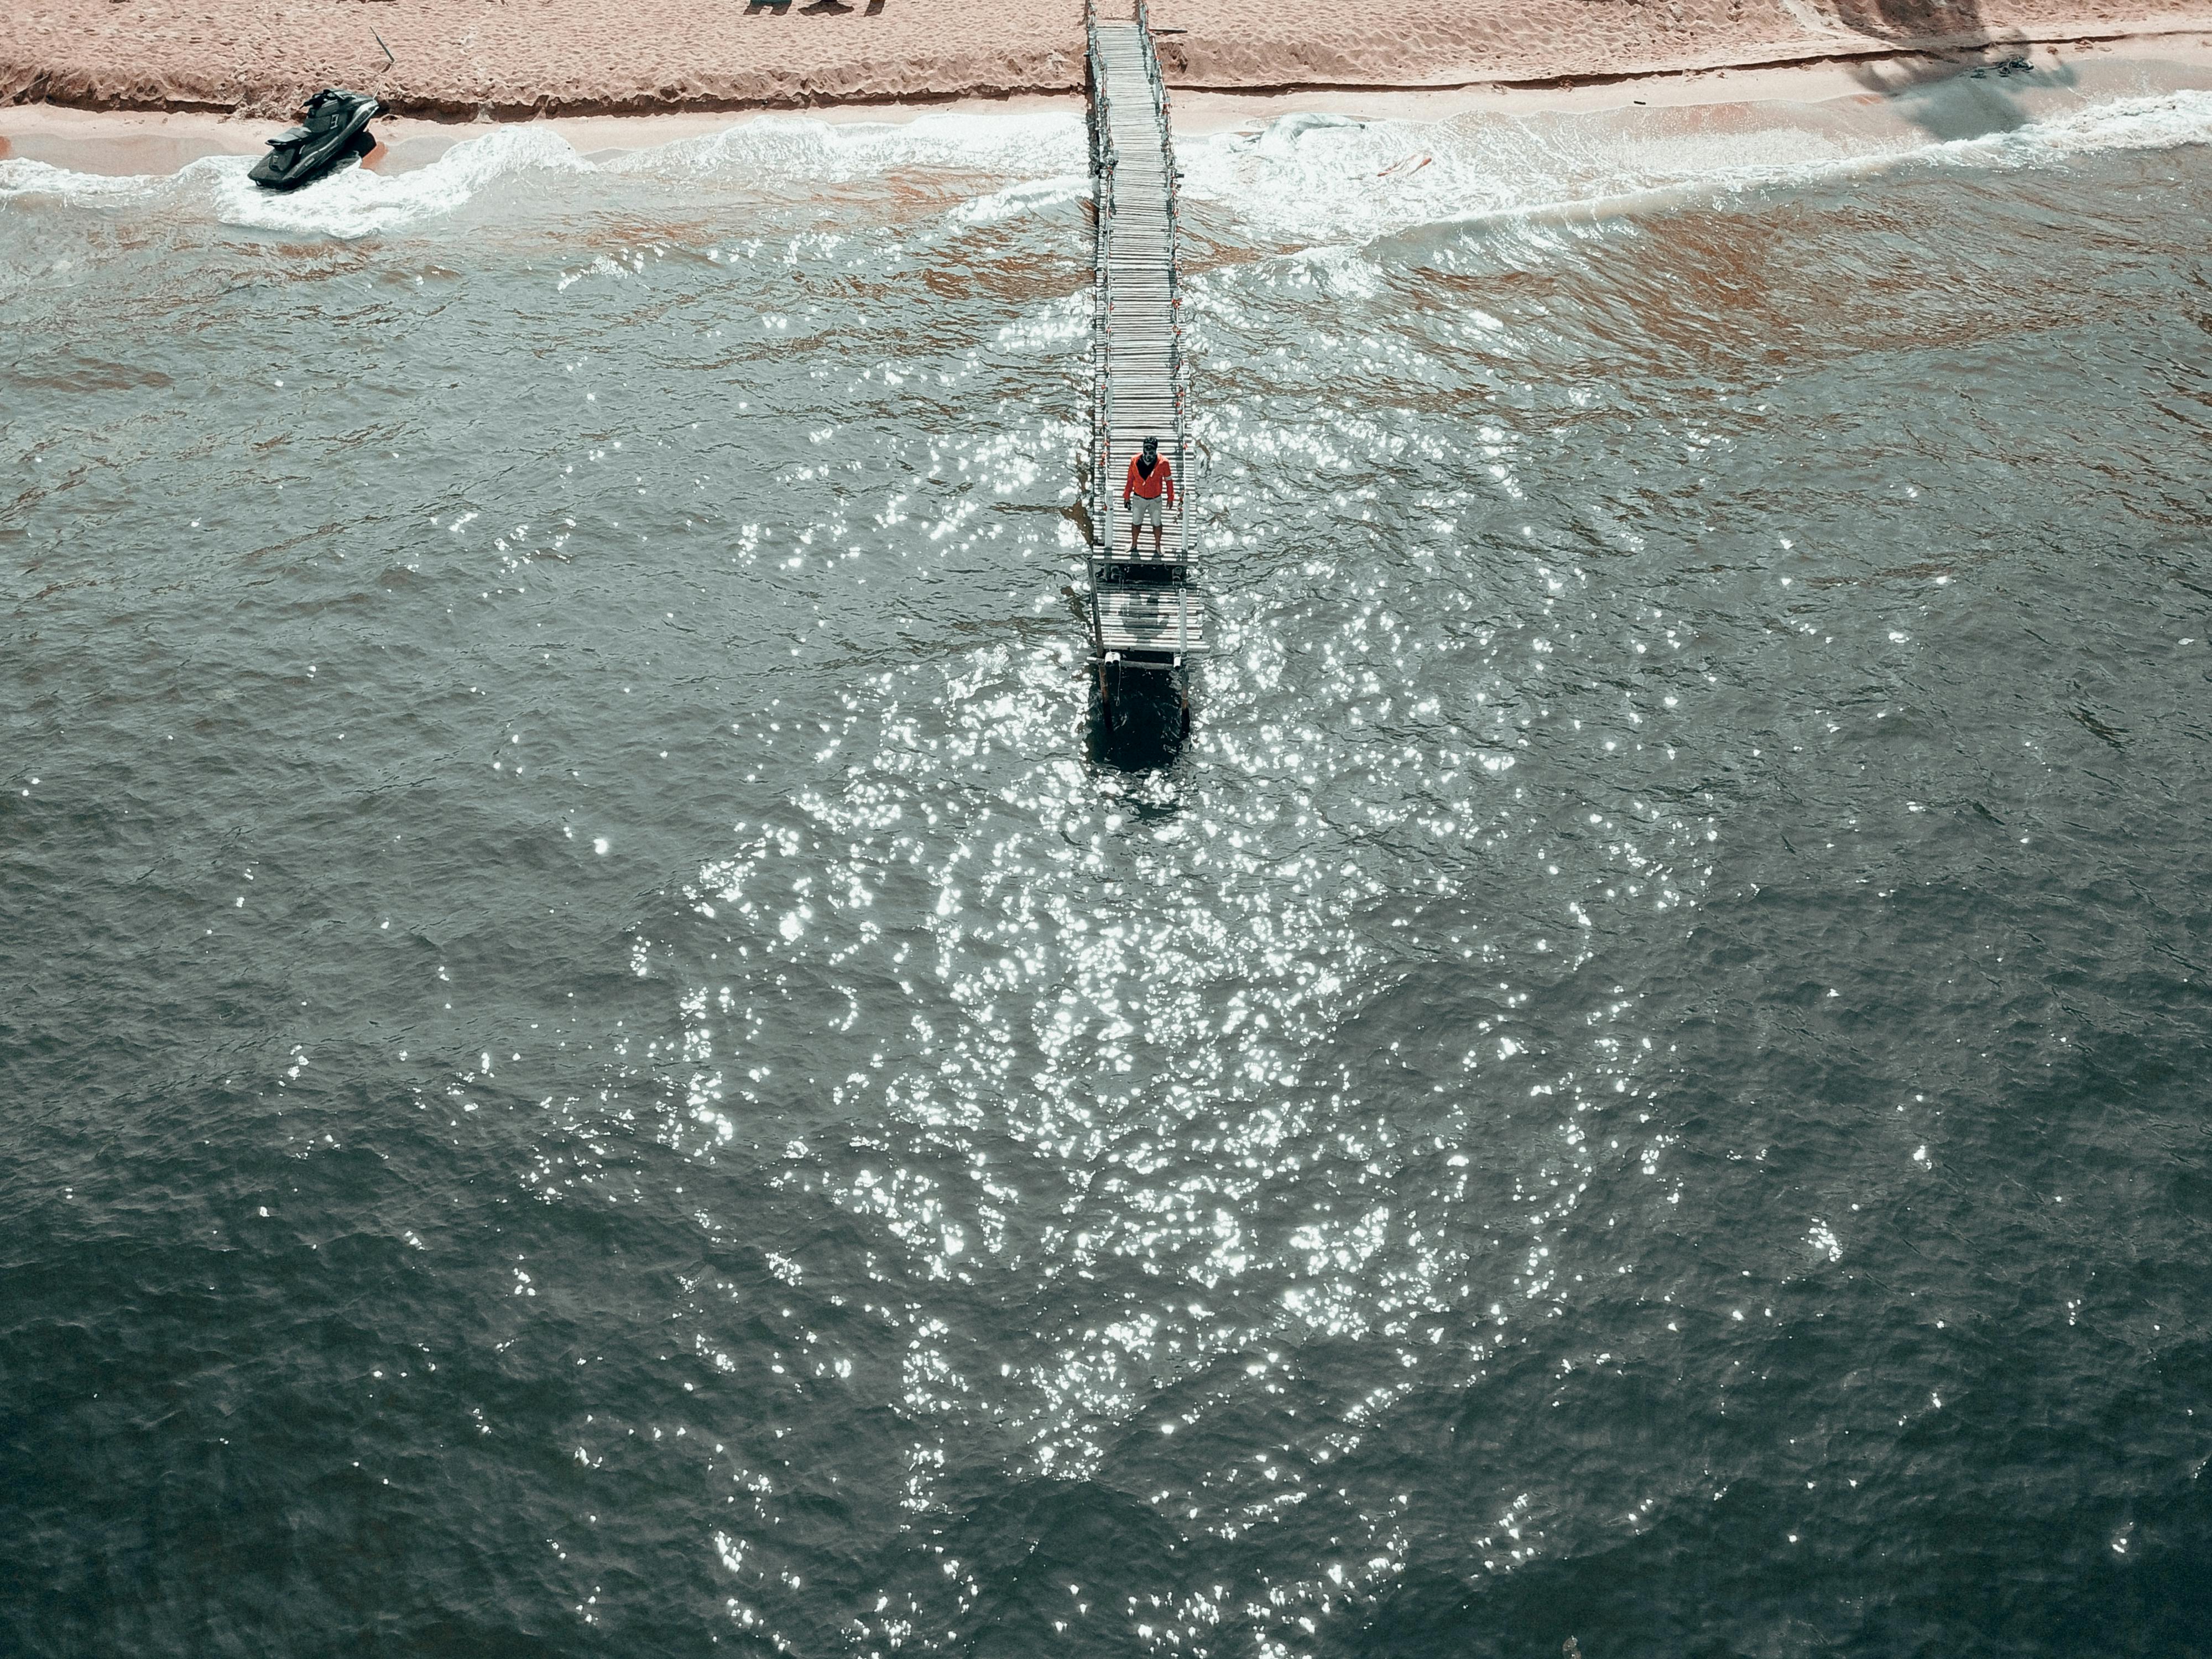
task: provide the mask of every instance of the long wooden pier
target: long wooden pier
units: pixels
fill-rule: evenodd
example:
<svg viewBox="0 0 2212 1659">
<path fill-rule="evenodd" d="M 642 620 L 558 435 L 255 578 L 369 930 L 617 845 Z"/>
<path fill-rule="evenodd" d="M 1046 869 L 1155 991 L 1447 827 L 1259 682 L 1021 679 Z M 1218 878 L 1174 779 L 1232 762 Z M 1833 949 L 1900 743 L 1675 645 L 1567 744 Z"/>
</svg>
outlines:
<svg viewBox="0 0 2212 1659">
<path fill-rule="evenodd" d="M 1172 677 L 1176 704 L 1188 714 L 1188 665 L 1208 648 L 1207 616 L 1190 536 L 1194 484 L 1186 426 L 1187 385 L 1176 271 L 1177 195 L 1167 93 L 1142 0 L 1128 21 L 1102 19 L 1092 0 L 1086 7 L 1091 162 L 1096 190 L 1097 226 L 1093 337 L 1092 486 L 1089 602 L 1094 670 L 1109 730 L 1124 668 L 1163 672 Z M 1150 436 L 1170 466 L 1176 501 L 1164 516 L 1158 548 L 1149 526 L 1134 538 L 1122 495 L 1129 464 Z"/>
</svg>

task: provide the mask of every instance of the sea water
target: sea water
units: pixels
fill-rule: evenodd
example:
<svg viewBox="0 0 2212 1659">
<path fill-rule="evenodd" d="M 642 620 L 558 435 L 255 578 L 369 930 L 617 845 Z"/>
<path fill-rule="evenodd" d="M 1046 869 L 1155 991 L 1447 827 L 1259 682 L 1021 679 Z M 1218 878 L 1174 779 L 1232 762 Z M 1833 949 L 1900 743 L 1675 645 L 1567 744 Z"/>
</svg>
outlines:
<svg viewBox="0 0 2212 1659">
<path fill-rule="evenodd" d="M 1370 123 L 1303 114 L 1185 139 L 1185 273 L 1200 456 L 1190 487 L 1218 624 L 1186 752 L 1160 773 L 1101 769 L 1086 749 L 1081 581 L 1089 238 L 1081 121 L 1071 112 L 839 127 L 782 118 L 623 156 L 518 129 L 272 199 L 229 157 L 131 179 L 0 161 L 0 1648 L 23 1654 L 1547 1655 L 2107 1654 L 2193 1651 L 2212 1613 L 2206 1046 L 2212 951 L 2212 92 L 2039 76 L 1815 106 Z"/>
</svg>

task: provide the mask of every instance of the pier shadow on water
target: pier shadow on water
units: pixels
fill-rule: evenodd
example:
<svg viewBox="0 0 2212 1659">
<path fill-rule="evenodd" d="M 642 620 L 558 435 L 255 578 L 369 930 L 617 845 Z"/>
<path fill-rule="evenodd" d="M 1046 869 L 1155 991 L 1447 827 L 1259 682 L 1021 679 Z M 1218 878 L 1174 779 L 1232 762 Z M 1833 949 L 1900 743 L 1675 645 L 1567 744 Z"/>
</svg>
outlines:
<svg viewBox="0 0 2212 1659">
<path fill-rule="evenodd" d="M 1131 773 L 1166 769 L 1179 758 L 1188 736 L 1191 719 L 1186 672 L 1109 665 L 1091 677 L 1085 732 L 1085 755 L 1093 764 Z"/>
</svg>

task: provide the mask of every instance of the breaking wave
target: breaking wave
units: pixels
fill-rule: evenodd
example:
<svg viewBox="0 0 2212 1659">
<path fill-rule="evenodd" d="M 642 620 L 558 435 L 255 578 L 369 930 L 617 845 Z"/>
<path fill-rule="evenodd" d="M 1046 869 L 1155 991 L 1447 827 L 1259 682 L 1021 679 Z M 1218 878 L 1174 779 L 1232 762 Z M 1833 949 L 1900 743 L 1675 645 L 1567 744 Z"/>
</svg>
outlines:
<svg viewBox="0 0 2212 1659">
<path fill-rule="evenodd" d="M 53 195 L 106 204 L 163 208 L 240 228 L 349 240 L 395 230 L 452 213 L 495 184 L 532 173 L 580 173 L 591 167 L 564 139 L 548 129 L 514 125 L 457 143 L 430 164 L 419 169 L 388 173 L 349 166 L 293 192 L 265 191 L 247 177 L 254 158 L 238 155 L 201 158 L 169 176 L 145 175 L 116 178 L 74 173 L 27 160 L 0 161 L 0 199 Z"/>
<path fill-rule="evenodd" d="M 2212 92 L 2185 91 L 2089 105 L 2005 131 L 1942 142 L 1903 123 L 1869 124 L 1861 111 L 1820 105 L 1764 106 L 1762 123 L 1747 124 L 1739 112 L 1668 112 L 1674 130 L 1634 131 L 1616 114 L 1465 118 L 1438 123 L 1358 120 L 1306 113 L 1285 116 L 1258 130 L 1219 135 L 1180 146 L 1186 198 L 1227 209 L 1255 235 L 1293 244 L 1359 242 L 1429 225 L 1487 219 L 1595 216 L 1649 210 L 1745 191 L 1800 187 L 1826 179 L 1922 165 L 1996 169 L 2035 167 L 2093 152 L 2168 148 L 2212 140 Z"/>
<path fill-rule="evenodd" d="M 1073 114 L 1045 115 L 927 115 L 907 124 L 847 123 L 779 117 L 756 118 L 716 133 L 597 160 L 587 159 L 550 125 L 518 125 L 461 141 L 425 167 L 391 173 L 346 167 L 295 192 L 268 192 L 249 180 L 250 156 L 229 155 L 198 159 L 172 175 L 110 176 L 78 173 L 26 159 L 0 160 L 0 201 L 43 196 L 111 206 L 166 207 L 235 227 L 349 240 L 401 229 L 454 212 L 490 192 L 536 175 L 592 174 L 679 184 L 723 181 L 780 190 L 872 179 L 902 168 L 1001 179 L 1058 175 L 1042 194 L 1018 187 L 981 216 L 1007 216 L 1040 200 L 1062 200 L 1081 190 L 1085 149 L 1082 121 Z"/>
<path fill-rule="evenodd" d="M 1770 105 L 1698 111 L 1462 117 L 1441 122 L 1367 121 L 1313 112 L 1291 113 L 1249 130 L 1188 137 L 1180 147 L 1186 199 L 1280 246 L 1355 243 L 1427 226 L 1485 219 L 1616 214 L 1909 166 L 2025 168 L 2095 151 L 2165 148 L 2212 140 L 2212 92 L 2187 90 L 2080 105 L 2002 131 L 1949 140 L 1839 104 Z M 979 225 L 1058 207 L 1085 192 L 1083 122 L 1074 112 L 933 114 L 898 124 L 766 116 L 639 151 L 587 159 L 553 127 L 516 125 L 461 141 L 425 167 L 389 173 L 347 168 L 289 195 L 263 191 L 247 179 L 248 156 L 202 158 L 170 176 L 104 177 L 21 159 L 0 161 L 0 202 L 47 197 L 100 208 L 160 207 L 239 228 L 348 240 L 393 232 L 439 218 L 534 177 L 589 175 L 684 186 L 714 184 L 781 193 L 910 172 L 997 181 L 951 209 L 957 222 Z"/>
</svg>

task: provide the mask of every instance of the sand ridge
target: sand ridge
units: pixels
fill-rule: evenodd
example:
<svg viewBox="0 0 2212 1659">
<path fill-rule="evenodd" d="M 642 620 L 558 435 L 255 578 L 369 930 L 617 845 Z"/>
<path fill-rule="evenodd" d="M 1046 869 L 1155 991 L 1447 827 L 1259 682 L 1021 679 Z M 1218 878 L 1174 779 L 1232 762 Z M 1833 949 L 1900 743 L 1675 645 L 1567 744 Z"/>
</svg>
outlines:
<svg viewBox="0 0 2212 1659">
<path fill-rule="evenodd" d="M 288 116 L 314 88 L 337 83 L 373 93 L 397 112 L 449 119 L 821 106 L 1073 92 L 1083 84 L 1082 6 L 1074 0 L 1006 5 L 976 0 L 16 0 L 0 46 L 0 103 L 41 101 L 91 108 L 200 109 L 261 118 Z M 1860 58 L 1912 50 L 2212 32 L 2212 0 L 2146 14 L 2092 0 L 1370 0 L 1350 9 L 1306 0 L 1161 0 L 1151 9 L 1171 80 L 1179 86 L 1222 89 L 1417 87 L 1536 82 Z"/>
</svg>

